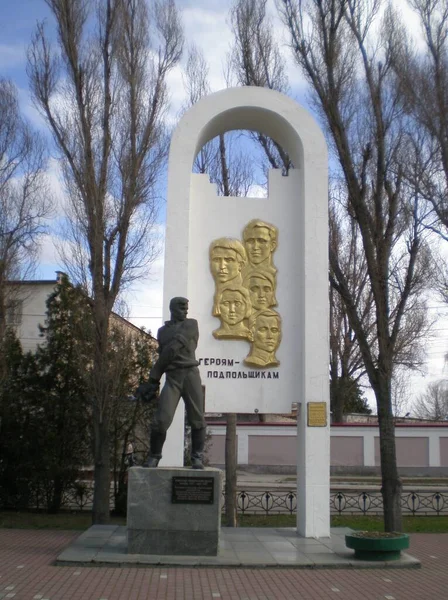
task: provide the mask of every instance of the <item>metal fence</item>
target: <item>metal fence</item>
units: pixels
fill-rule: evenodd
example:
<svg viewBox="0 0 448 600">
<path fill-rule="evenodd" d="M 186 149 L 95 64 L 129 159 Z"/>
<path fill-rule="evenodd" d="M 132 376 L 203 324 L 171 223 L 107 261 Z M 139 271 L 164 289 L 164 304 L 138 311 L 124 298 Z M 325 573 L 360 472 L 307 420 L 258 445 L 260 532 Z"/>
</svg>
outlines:
<svg viewBox="0 0 448 600">
<path fill-rule="evenodd" d="M 379 515 L 383 513 L 383 506 L 382 497 L 380 492 L 352 491 L 339 491 L 331 493 L 330 501 L 331 511 L 334 514 L 350 514 L 348 515 L 360 514 Z M 403 491 L 401 497 L 401 507 L 403 515 L 423 516 L 448 515 L 448 492 L 437 490 L 419 490 L 417 491 Z"/>
<path fill-rule="evenodd" d="M 241 514 L 279 514 L 284 513 L 295 514 L 297 506 L 297 499 L 296 492 L 291 490 L 285 491 L 251 491 L 238 491 L 238 509 Z M 361 515 L 383 515 L 383 503 L 381 493 L 376 491 L 331 490 L 330 497 L 330 514 Z M 448 492 L 442 492 L 438 490 L 404 491 L 401 497 L 401 503 L 403 514 L 418 516 L 441 515 L 448 515 Z"/>
<path fill-rule="evenodd" d="M 295 514 L 297 507 L 297 495 L 295 490 L 278 490 L 272 491 L 260 489 L 247 489 L 237 491 L 237 505 L 239 514 L 257 514 L 261 515 L 284 514 Z M 380 491 L 373 490 L 333 489 L 330 493 L 330 513 L 336 515 L 383 515 L 383 503 Z M 402 513 L 406 515 L 423 516 L 448 515 L 448 490 L 429 489 L 419 490 L 413 491 L 403 491 L 401 498 Z M 63 499 L 63 508 L 73 510 L 91 510 L 93 498 L 93 483 L 89 481 L 79 482 L 65 493 Z M 44 509 L 46 505 L 45 499 L 42 495 L 38 495 L 33 503 L 36 508 Z M 112 509 L 114 504 L 114 493 L 112 487 L 110 498 Z M 222 503 L 224 506 L 224 493 Z"/>
</svg>

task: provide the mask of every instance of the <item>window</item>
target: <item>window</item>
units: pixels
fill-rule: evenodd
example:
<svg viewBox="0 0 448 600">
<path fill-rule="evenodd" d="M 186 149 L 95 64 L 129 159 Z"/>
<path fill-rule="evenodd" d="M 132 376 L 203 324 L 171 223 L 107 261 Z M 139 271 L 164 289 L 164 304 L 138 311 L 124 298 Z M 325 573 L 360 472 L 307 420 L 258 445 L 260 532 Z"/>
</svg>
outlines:
<svg viewBox="0 0 448 600">
<path fill-rule="evenodd" d="M 9 303 L 6 307 L 6 321 L 7 325 L 13 326 L 17 326 L 21 325 L 22 321 L 23 301 L 21 300 L 14 300 Z"/>
</svg>

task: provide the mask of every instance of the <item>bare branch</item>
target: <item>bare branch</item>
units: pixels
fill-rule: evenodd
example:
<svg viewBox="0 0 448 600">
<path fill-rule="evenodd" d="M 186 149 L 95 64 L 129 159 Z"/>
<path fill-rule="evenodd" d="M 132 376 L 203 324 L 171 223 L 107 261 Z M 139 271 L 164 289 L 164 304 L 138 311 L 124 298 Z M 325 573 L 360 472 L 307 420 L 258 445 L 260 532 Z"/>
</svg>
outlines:
<svg viewBox="0 0 448 600">
<path fill-rule="evenodd" d="M 141 275 L 155 257 L 157 201 L 155 186 L 165 160 L 168 146 L 165 119 L 168 101 L 165 78 L 182 54 L 183 33 L 174 0 L 157 0 L 150 14 L 145 0 L 99 0 L 94 11 L 89 0 L 46 0 L 57 26 L 57 49 L 51 48 L 44 27 L 39 25 L 28 53 L 28 69 L 34 100 L 50 127 L 58 150 L 69 200 L 70 235 L 65 248 L 66 257 L 75 265 L 73 271 L 92 292 L 95 339 L 93 398 L 93 416 L 95 435 L 95 485 L 94 522 L 107 522 L 109 513 L 108 494 L 109 470 L 108 427 L 112 379 L 108 376 L 107 351 L 111 310 L 124 287 Z"/>
<path fill-rule="evenodd" d="M 422 198 L 404 177 L 410 166 L 409 122 L 401 100 L 401 92 L 394 66 L 398 56 L 404 56 L 403 26 L 390 6 L 380 20 L 380 0 L 276 0 L 279 10 L 290 36 L 290 44 L 295 60 L 308 80 L 314 105 L 322 119 L 338 166 L 333 177 L 342 184 L 341 206 L 348 220 L 346 232 L 360 242 L 365 272 L 360 281 L 352 280 L 355 272 L 335 242 L 330 244 L 330 283 L 339 293 L 362 355 L 365 370 L 376 397 L 380 428 L 380 441 L 386 530 L 401 528 L 400 485 L 396 462 L 392 400 L 392 379 L 395 364 L 418 367 L 423 337 L 428 329 L 424 291 L 430 277 L 424 240 Z M 359 283 L 363 292 L 358 293 Z"/>
<path fill-rule="evenodd" d="M 51 199 L 45 171 L 46 161 L 45 147 L 41 136 L 34 132 L 20 113 L 16 87 L 9 81 L 0 77 L 0 379 L 2 375 L 2 349 L 7 326 L 7 316 L 8 306 L 14 302 L 14 287 L 9 284 L 9 280 L 19 280 L 28 274 L 34 267 L 39 241 L 46 230 L 45 220 L 51 210 Z"/>
</svg>

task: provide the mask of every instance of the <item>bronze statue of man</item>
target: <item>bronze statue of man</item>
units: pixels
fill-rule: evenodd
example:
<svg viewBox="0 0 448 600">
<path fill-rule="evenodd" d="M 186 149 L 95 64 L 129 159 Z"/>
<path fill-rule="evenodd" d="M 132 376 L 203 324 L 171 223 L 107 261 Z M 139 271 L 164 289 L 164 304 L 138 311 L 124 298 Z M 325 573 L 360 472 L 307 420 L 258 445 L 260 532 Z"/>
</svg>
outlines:
<svg viewBox="0 0 448 600">
<path fill-rule="evenodd" d="M 151 426 L 150 447 L 150 455 L 144 466 L 156 468 L 162 456 L 162 450 L 167 431 L 172 422 L 179 400 L 183 398 L 191 431 L 192 444 L 191 453 L 192 469 L 203 469 L 203 455 L 206 433 L 206 424 L 204 418 L 204 396 L 198 367 L 199 363 L 196 359 L 195 354 L 199 336 L 198 324 L 196 320 L 187 318 L 188 310 L 188 299 L 180 297 L 171 298 L 170 304 L 171 320 L 167 321 L 158 331 L 157 337 L 159 345 L 159 357 L 150 372 L 149 383 L 155 393 L 158 388 L 161 377 L 165 373 L 166 381 L 160 394 L 158 407 Z"/>
</svg>

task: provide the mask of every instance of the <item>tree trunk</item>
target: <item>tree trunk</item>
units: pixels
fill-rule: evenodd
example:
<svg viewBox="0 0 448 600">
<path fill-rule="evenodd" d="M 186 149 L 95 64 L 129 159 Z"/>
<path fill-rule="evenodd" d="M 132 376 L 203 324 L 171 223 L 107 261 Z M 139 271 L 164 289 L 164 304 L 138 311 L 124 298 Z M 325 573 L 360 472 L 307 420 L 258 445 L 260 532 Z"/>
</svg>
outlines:
<svg viewBox="0 0 448 600">
<path fill-rule="evenodd" d="M 48 508 L 48 512 L 51 514 L 55 514 L 59 513 L 62 504 L 63 488 L 64 488 L 63 483 L 61 476 L 57 475 L 54 477 L 53 490 L 50 506 Z"/>
<path fill-rule="evenodd" d="M 5 284 L 3 280 L 2 274 L 0 271 L 0 383 L 4 380 L 6 376 L 6 368 L 5 345 L 6 323 L 6 311 L 5 288 Z M 1 267 L 1 260 L 0 265 Z"/>
<path fill-rule="evenodd" d="M 108 524 L 110 520 L 110 462 L 109 439 L 109 432 L 108 423 L 100 420 L 99 416 L 94 416 L 94 499 L 92 513 L 92 524 Z M 98 407 L 95 405 L 94 412 L 98 413 Z"/>
<path fill-rule="evenodd" d="M 383 511 L 385 532 L 390 532 L 394 531 L 401 532 L 402 528 L 401 494 L 402 486 L 397 467 L 394 419 L 391 406 L 391 383 L 387 376 L 379 377 L 378 385 L 374 389 L 377 402 L 380 440 L 380 448 L 382 483 L 381 491 L 383 499 Z"/>
<path fill-rule="evenodd" d="M 225 449 L 225 467 L 226 471 L 225 494 L 225 507 L 226 525 L 229 527 L 236 527 L 237 525 L 237 458 L 236 431 L 237 415 L 230 412 L 227 416 L 226 430 Z"/>
<path fill-rule="evenodd" d="M 344 387 L 339 385 L 339 378 L 336 376 L 335 378 L 331 377 L 330 382 L 330 403 L 332 414 L 332 423 L 343 423 L 344 405 L 344 394 L 345 392 Z"/>
<path fill-rule="evenodd" d="M 111 466 L 110 453 L 110 424 L 111 404 L 109 383 L 110 377 L 108 360 L 109 342 L 109 320 L 111 311 L 106 300 L 103 288 L 102 266 L 101 259 L 92 267 L 93 293 L 95 303 L 93 308 L 94 324 L 94 355 L 91 393 L 93 397 L 94 456 L 94 497 L 92 517 L 93 524 L 108 524 L 110 520 L 110 491 L 111 475 L 110 470 Z M 97 249 L 96 255 L 101 257 L 99 237 L 95 240 Z"/>
<path fill-rule="evenodd" d="M 226 156 L 226 151 L 225 144 L 224 135 L 221 134 L 219 137 L 220 162 L 222 179 L 223 193 L 224 196 L 230 196 L 230 188 L 229 173 Z"/>
</svg>

